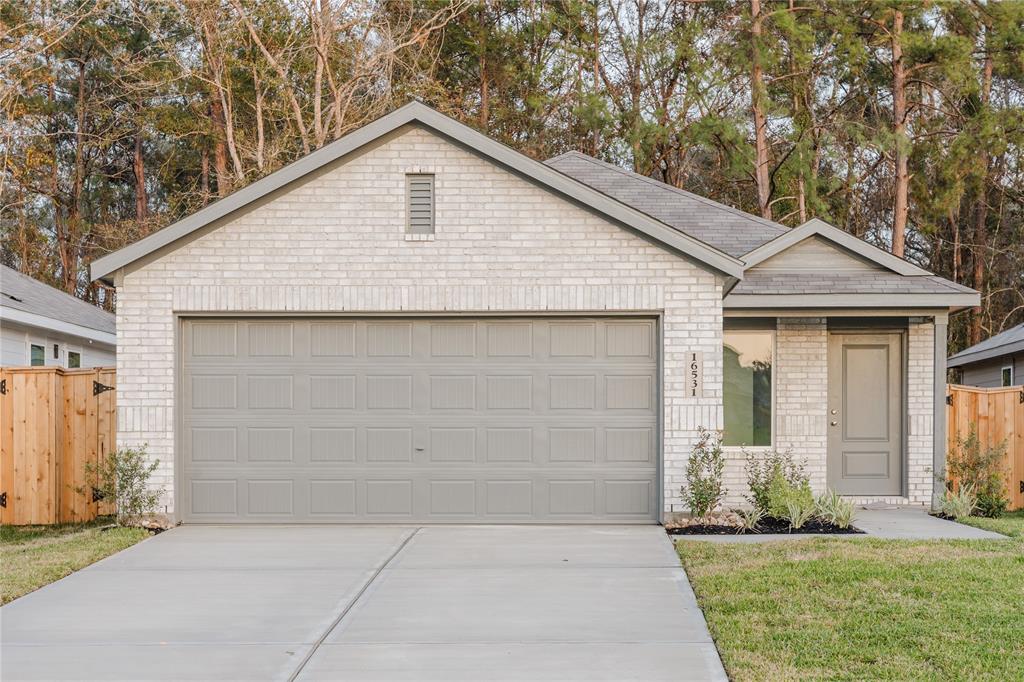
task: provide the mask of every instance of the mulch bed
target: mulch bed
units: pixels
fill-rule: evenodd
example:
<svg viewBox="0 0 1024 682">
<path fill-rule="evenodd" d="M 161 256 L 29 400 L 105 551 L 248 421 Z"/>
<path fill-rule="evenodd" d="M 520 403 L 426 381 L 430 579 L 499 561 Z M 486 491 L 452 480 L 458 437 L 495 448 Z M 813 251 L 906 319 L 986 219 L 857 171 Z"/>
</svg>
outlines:
<svg viewBox="0 0 1024 682">
<path fill-rule="evenodd" d="M 853 527 L 841 528 L 830 523 L 815 519 L 808 521 L 800 529 L 791 529 L 788 520 L 769 518 L 762 519 L 753 531 L 741 530 L 734 526 L 714 524 L 697 524 L 680 527 L 666 528 L 666 532 L 671 535 L 721 535 L 756 534 L 865 534 L 862 530 Z"/>
</svg>

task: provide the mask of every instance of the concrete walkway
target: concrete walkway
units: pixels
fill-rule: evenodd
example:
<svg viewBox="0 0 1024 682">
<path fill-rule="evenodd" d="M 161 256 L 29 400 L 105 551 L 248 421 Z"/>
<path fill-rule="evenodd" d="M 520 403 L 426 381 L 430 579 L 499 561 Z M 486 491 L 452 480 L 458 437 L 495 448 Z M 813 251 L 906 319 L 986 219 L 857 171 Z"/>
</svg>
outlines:
<svg viewBox="0 0 1024 682">
<path fill-rule="evenodd" d="M 708 536 L 693 535 L 672 537 L 676 542 L 697 541 L 706 541 L 724 543 L 755 543 L 824 537 L 854 540 L 867 537 L 885 539 L 928 540 L 941 540 L 1008 539 L 1007 536 L 932 516 L 921 507 L 898 507 L 890 509 L 858 509 L 854 525 L 866 534 L 835 535 L 813 534 L 763 534 Z"/>
<path fill-rule="evenodd" d="M 211 680 L 725 680 L 725 673 L 683 570 L 664 531 L 655 526 L 602 528 L 486 526 L 404 528 L 392 527 L 280 526 L 272 527 L 182 527 L 164 533 L 0 608 L 0 679 Z"/>
</svg>

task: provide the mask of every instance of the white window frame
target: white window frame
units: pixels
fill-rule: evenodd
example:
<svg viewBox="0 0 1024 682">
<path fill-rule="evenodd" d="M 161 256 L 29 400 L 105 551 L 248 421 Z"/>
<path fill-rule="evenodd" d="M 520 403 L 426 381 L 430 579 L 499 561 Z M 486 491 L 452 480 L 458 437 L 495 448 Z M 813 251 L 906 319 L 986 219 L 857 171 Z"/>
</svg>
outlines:
<svg viewBox="0 0 1024 682">
<path fill-rule="evenodd" d="M 722 403 L 723 409 L 722 436 L 724 441 L 726 427 L 724 409 L 725 397 L 724 352 L 726 334 L 758 334 L 769 333 L 771 338 L 771 358 L 772 368 L 770 389 L 771 405 L 771 413 L 770 420 L 771 428 L 770 443 L 766 445 L 723 445 L 723 451 L 730 452 L 752 451 L 765 452 L 775 449 L 777 441 L 777 419 L 776 415 L 778 391 L 777 384 L 777 371 L 778 333 L 776 328 L 759 328 L 722 329 L 722 350 L 720 354 L 720 362 L 722 362 Z"/>
<path fill-rule="evenodd" d="M 29 366 L 46 366 L 46 343 L 34 343 L 29 340 L 28 347 L 28 362 Z M 37 365 L 33 364 L 33 348 L 42 348 L 42 365 Z"/>
<path fill-rule="evenodd" d="M 1001 386 L 1006 387 L 1015 385 L 1014 366 L 1012 362 L 1008 365 L 1002 366 L 1000 372 L 1000 376 Z M 1009 383 L 1002 383 L 1003 377 L 1003 373 L 1009 370 Z"/>
</svg>

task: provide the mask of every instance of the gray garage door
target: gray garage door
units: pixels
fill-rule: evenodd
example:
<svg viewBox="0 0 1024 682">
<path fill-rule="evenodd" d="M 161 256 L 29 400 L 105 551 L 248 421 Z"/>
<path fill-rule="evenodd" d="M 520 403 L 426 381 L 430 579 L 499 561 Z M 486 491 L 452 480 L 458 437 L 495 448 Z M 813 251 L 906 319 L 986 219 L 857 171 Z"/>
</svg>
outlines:
<svg viewBox="0 0 1024 682">
<path fill-rule="evenodd" d="M 249 319 L 189 319 L 182 328 L 183 361 L 180 503 L 185 522 L 651 522 L 657 518 L 656 321 L 649 319 Z"/>
</svg>

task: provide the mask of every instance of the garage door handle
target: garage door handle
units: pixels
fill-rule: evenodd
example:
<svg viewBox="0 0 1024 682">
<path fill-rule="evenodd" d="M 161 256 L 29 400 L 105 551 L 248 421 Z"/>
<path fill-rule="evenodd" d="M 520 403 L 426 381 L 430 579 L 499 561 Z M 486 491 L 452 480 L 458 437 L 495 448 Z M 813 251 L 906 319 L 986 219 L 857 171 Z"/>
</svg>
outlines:
<svg viewBox="0 0 1024 682">
<path fill-rule="evenodd" d="M 420 448 L 415 448 L 415 451 L 420 452 L 424 451 L 424 448 L 418 447 Z"/>
</svg>

